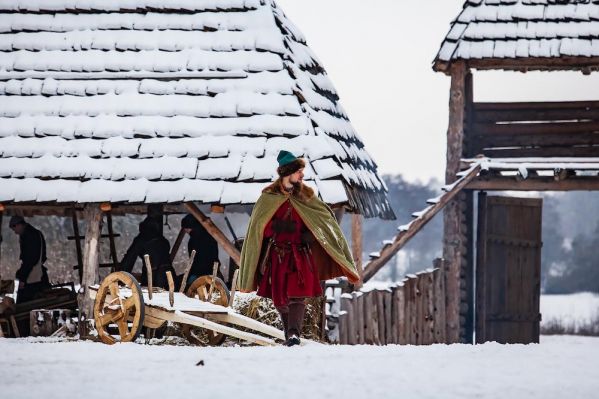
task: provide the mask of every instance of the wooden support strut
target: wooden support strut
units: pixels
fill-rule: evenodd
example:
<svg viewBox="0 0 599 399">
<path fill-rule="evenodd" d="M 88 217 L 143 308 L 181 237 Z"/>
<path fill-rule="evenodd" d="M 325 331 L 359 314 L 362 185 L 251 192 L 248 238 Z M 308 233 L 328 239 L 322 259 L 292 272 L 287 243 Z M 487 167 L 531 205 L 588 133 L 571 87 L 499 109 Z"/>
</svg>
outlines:
<svg viewBox="0 0 599 399">
<path fill-rule="evenodd" d="M 191 255 L 188 261 L 188 263 L 185 269 L 185 270 L 179 291 L 179 292 L 184 293 L 191 267 L 192 267 L 196 253 L 195 249 L 191 251 Z"/>
<path fill-rule="evenodd" d="M 216 225 L 193 203 L 187 202 L 185 205 L 186 209 L 191 213 L 206 230 L 217 242 L 218 244 L 222 246 L 225 251 L 237 265 L 240 265 L 240 253 L 234 245 Z"/>
<path fill-rule="evenodd" d="M 99 243 L 102 220 L 102 213 L 98 204 L 86 204 L 84 208 L 85 219 L 87 223 L 83 255 L 82 285 L 83 291 L 80 298 L 80 310 L 89 318 L 93 313 L 93 303 L 90 298 L 86 293 L 88 287 L 99 282 Z"/>
<path fill-rule="evenodd" d="M 176 238 L 175 243 L 174 243 L 169 256 L 171 264 L 173 262 L 177 254 L 183 240 L 185 236 L 185 229 L 181 228 Z"/>
<path fill-rule="evenodd" d="M 372 277 L 414 236 L 466 186 L 477 176 L 480 170 L 480 164 L 475 164 L 467 172 L 451 189 L 442 196 L 438 202 L 428 208 L 417 218 L 412 222 L 407 230 L 400 231 L 396 236 L 392 244 L 382 250 L 379 257 L 369 262 L 364 269 L 363 282 L 367 282 Z"/>
</svg>

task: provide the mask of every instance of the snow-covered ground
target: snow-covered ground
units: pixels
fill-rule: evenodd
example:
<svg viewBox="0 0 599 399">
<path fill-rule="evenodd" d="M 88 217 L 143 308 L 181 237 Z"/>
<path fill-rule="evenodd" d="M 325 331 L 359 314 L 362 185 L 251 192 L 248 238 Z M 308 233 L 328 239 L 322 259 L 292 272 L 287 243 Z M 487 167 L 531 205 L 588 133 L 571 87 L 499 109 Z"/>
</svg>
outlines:
<svg viewBox="0 0 599 399">
<path fill-rule="evenodd" d="M 233 398 L 377 398 L 512 398 L 594 398 L 599 390 L 599 338 L 563 336 L 542 337 L 541 345 L 500 345 L 495 343 L 473 346 L 468 345 L 400 346 L 375 347 L 371 346 L 328 346 L 313 344 L 302 347 L 239 347 L 207 348 L 183 346 L 155 346 L 129 343 L 112 346 L 89 342 L 54 342 L 46 338 L 43 343 L 32 343 L 33 339 L 0 339 L 0 397 L 5 398 L 58 398 L 73 397 L 89 399 L 124 398 Z"/>
<path fill-rule="evenodd" d="M 540 303 L 542 318 L 541 327 L 549 327 L 553 323 L 558 323 L 570 331 L 576 331 L 599 322 L 599 295 L 594 293 L 584 292 L 580 293 L 565 295 L 542 295 Z"/>
</svg>

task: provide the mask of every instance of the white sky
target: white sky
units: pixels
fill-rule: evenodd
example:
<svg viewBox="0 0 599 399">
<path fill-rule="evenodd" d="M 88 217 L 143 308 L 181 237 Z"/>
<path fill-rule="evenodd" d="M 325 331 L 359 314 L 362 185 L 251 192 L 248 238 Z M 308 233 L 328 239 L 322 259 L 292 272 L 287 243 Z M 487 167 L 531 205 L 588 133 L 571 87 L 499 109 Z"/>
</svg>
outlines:
<svg viewBox="0 0 599 399">
<path fill-rule="evenodd" d="M 355 128 L 363 139 L 367 149 L 378 164 L 380 173 L 402 173 L 407 179 L 426 181 L 433 177 L 443 179 L 445 163 L 445 139 L 447 124 L 449 77 L 432 71 L 432 62 L 452 21 L 462 8 L 463 0 L 276 0 L 287 15 L 300 29 L 326 69 Z M 530 73 L 484 72 L 474 76 L 475 99 L 482 101 L 565 100 L 599 99 L 599 75 L 588 77 L 578 73 Z"/>
</svg>

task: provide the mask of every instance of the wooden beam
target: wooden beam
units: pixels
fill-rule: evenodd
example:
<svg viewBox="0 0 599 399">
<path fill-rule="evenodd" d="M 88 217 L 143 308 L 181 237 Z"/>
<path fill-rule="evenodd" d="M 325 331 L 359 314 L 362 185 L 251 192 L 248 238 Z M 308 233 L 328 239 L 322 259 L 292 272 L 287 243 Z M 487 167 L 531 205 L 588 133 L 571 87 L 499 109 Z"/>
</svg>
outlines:
<svg viewBox="0 0 599 399">
<path fill-rule="evenodd" d="M 414 236 L 439 212 L 462 190 L 466 187 L 471 180 L 475 178 L 480 170 L 480 165 L 476 164 L 456 184 L 435 203 L 422 212 L 419 217 L 412 221 L 407 229 L 399 232 L 396 236 L 392 244 L 387 246 L 380 252 L 380 256 L 371 261 L 364 267 L 363 282 L 366 282 L 374 276 L 402 247 L 406 245 L 409 240 Z"/>
<path fill-rule="evenodd" d="M 545 147 L 529 148 L 525 147 L 495 148 L 486 148 L 476 153 L 467 154 L 467 157 L 473 157 L 481 154 L 490 158 L 503 158 L 556 157 L 597 157 L 599 146 L 585 146 L 581 147 L 573 146 L 554 146 L 552 147 Z"/>
<path fill-rule="evenodd" d="M 363 224 L 362 215 L 355 213 L 352 216 L 352 253 L 356 268 L 362 280 L 363 277 L 362 253 L 363 251 L 363 238 L 362 234 Z M 361 281 L 354 286 L 358 290 L 362 285 Z"/>
<path fill-rule="evenodd" d="M 525 180 L 519 181 L 512 177 L 505 177 L 478 178 L 467 184 L 466 189 L 486 191 L 581 191 L 599 191 L 599 177 L 585 176 L 569 177 L 568 179 L 556 181 L 553 176 L 536 177 L 532 176 Z"/>
<path fill-rule="evenodd" d="M 82 280 L 81 284 L 83 292 L 80 293 L 80 299 L 79 304 L 81 312 L 85 314 L 87 318 L 93 317 L 93 302 L 87 294 L 89 286 L 99 283 L 99 244 L 102 220 L 102 213 L 98 204 L 91 203 L 84 206 L 85 219 L 87 224 L 86 229 L 85 240 L 83 254 L 83 265 Z"/>
<path fill-rule="evenodd" d="M 214 224 L 212 220 L 205 215 L 193 202 L 187 202 L 185 205 L 186 209 L 191 213 L 206 230 L 217 242 L 238 266 L 240 263 L 240 252 L 235 246 L 218 227 Z"/>
<path fill-rule="evenodd" d="M 599 70 L 599 57 L 574 56 L 570 57 L 563 56 L 550 58 L 544 57 L 510 58 L 493 58 L 462 60 L 458 60 L 449 62 L 436 59 L 433 65 L 433 70 L 437 72 L 443 72 L 450 75 L 456 63 L 462 62 L 466 62 L 469 68 L 480 70 L 510 70 L 522 72 L 533 71 L 549 71 L 556 70 L 579 71 L 586 75 Z"/>
</svg>

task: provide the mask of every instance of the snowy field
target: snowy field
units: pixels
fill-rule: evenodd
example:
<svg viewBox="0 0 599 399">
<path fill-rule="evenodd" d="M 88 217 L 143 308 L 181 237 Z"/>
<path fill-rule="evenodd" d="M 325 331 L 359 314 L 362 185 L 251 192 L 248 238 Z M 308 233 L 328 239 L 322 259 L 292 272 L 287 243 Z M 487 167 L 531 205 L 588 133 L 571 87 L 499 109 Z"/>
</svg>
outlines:
<svg viewBox="0 0 599 399">
<path fill-rule="evenodd" d="M 585 292 L 567 295 L 542 295 L 540 303 L 542 318 L 541 325 L 541 329 L 551 327 L 552 324 L 558 323 L 564 328 L 572 332 L 578 332 L 582 329 L 588 330 L 596 327 L 599 322 L 599 294 Z"/>
<path fill-rule="evenodd" d="M 179 346 L 151 346 L 131 343 L 112 346 L 89 342 L 54 342 L 47 339 L 42 343 L 32 343 L 33 339 L 0 339 L 0 398 L 58 398 L 73 397 L 89 399 L 102 398 L 230 398 L 234 397 L 295 399 L 316 398 L 511 398 L 596 398 L 599 390 L 599 338 L 564 336 L 544 336 L 540 345 L 501 345 L 493 343 L 475 346 L 463 345 L 436 345 L 427 347 L 403 346 L 376 347 L 368 346 L 341 347 L 314 344 L 295 348 L 276 347 L 272 348 L 247 347 L 207 348 Z"/>
</svg>

